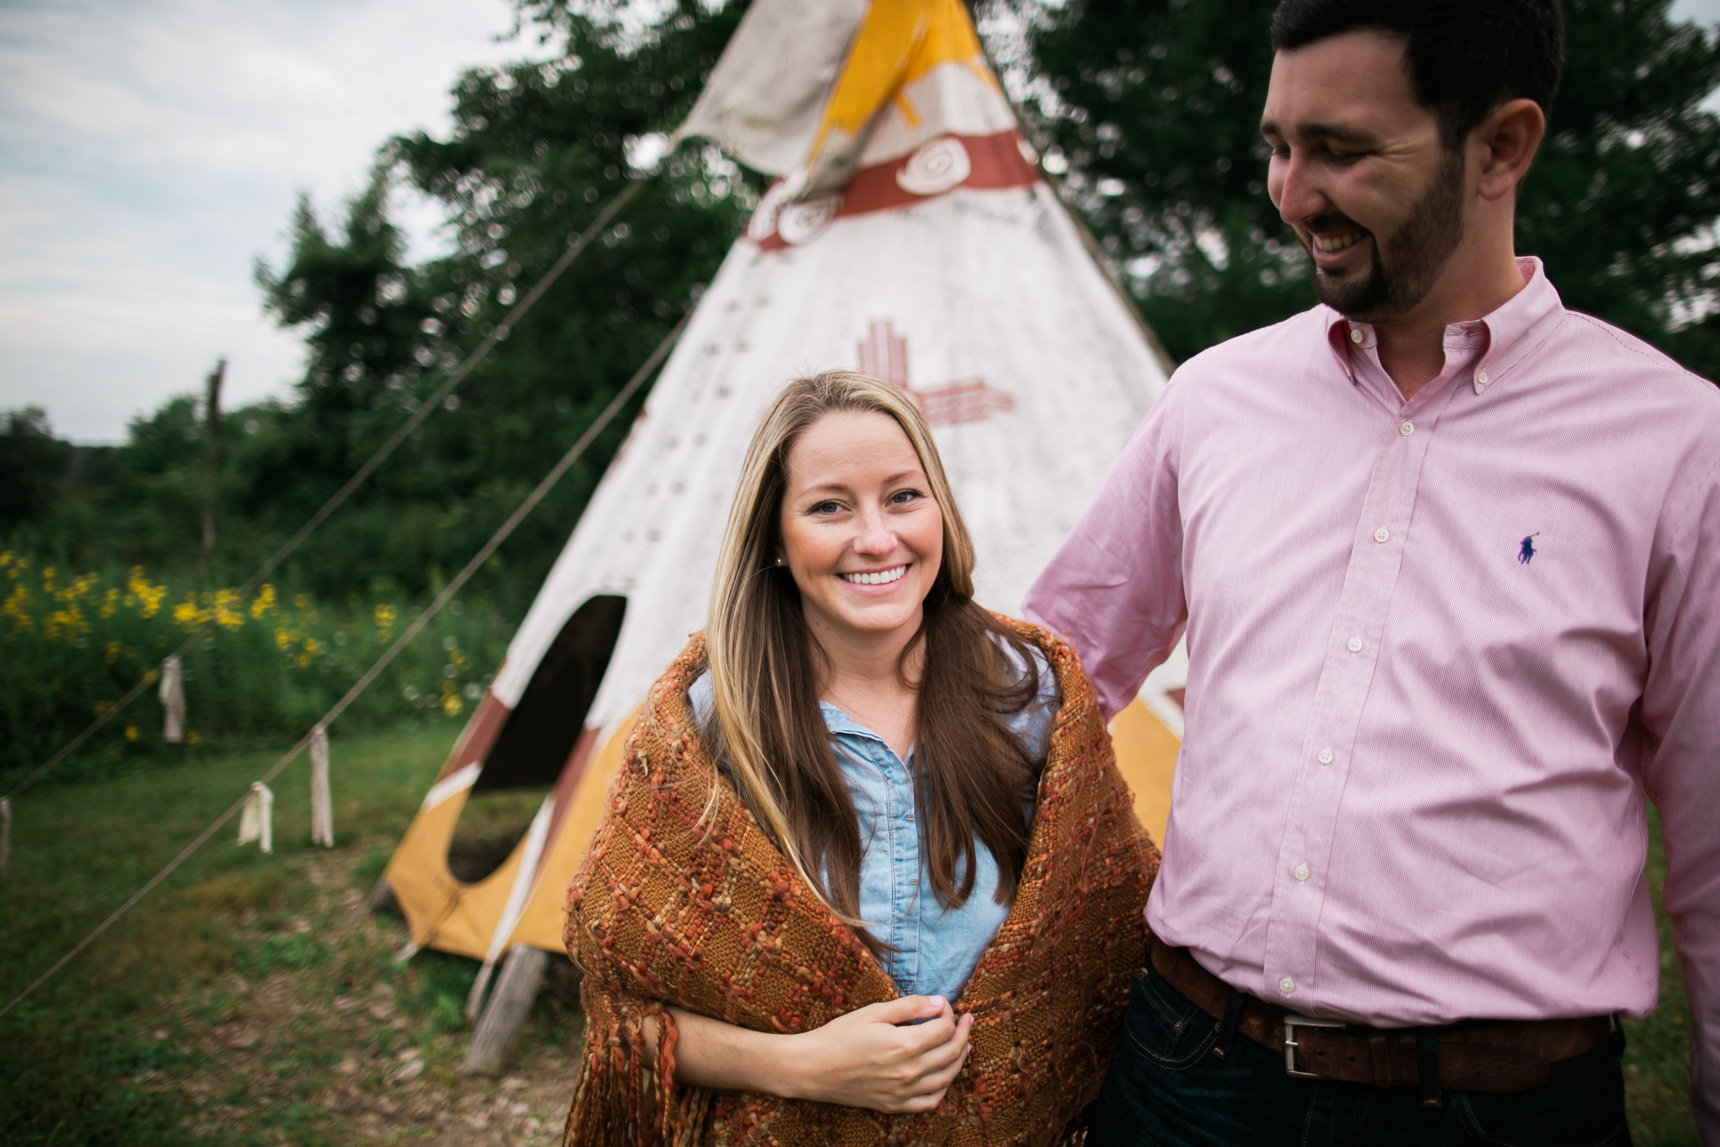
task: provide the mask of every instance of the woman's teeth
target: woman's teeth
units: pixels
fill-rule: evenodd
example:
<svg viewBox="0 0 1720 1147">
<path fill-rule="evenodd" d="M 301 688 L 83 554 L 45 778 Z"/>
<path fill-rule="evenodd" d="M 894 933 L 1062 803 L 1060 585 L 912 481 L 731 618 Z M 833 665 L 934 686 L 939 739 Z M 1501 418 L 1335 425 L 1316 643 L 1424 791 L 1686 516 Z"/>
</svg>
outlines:
<svg viewBox="0 0 1720 1147">
<path fill-rule="evenodd" d="M 1331 253 L 1343 250 L 1358 243 L 1365 237 L 1365 233 L 1360 231 L 1352 231 L 1330 236 L 1312 235 L 1312 242 L 1316 249 L 1322 252 Z"/>
<path fill-rule="evenodd" d="M 843 573 L 838 576 L 852 583 L 870 585 L 888 584 L 897 580 L 904 576 L 907 568 L 906 564 L 888 570 L 865 573 Z"/>
</svg>

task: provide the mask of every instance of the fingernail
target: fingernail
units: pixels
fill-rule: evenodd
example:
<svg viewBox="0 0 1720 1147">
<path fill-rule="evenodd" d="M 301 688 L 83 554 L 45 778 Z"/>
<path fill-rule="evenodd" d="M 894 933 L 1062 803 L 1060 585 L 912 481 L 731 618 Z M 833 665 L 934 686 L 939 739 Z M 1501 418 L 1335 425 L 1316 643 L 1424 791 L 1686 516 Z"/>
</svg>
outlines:
<svg viewBox="0 0 1720 1147">
<path fill-rule="evenodd" d="M 928 1001 L 935 1007 L 940 1009 L 947 1003 L 943 996 L 931 996 Z"/>
</svg>

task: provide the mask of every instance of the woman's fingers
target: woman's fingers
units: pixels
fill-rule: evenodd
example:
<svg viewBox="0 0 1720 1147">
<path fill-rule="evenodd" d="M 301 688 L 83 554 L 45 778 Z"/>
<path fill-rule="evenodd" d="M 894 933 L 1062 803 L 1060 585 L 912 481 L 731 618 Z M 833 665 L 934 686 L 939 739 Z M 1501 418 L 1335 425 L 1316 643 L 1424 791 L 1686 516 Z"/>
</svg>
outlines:
<svg viewBox="0 0 1720 1147">
<path fill-rule="evenodd" d="M 902 997 L 857 1009 L 849 1015 L 871 1021 L 900 1025 L 912 1024 L 951 1012 L 948 1001 L 939 996 L 915 996 Z"/>
<path fill-rule="evenodd" d="M 947 1087 L 959 1071 L 971 1048 L 970 1037 L 972 1018 L 969 1014 L 953 1025 L 951 1033 L 947 1039 L 928 1048 L 915 1058 L 911 1066 L 913 1074 L 908 1090 L 919 1092 Z"/>
<path fill-rule="evenodd" d="M 943 1069 L 921 1080 L 915 1089 L 915 1093 L 906 1099 L 898 1110 L 902 1112 L 920 1112 L 934 1110 L 939 1106 L 971 1053 L 971 1046 L 964 1043 L 960 1053 L 953 1062 Z"/>
</svg>

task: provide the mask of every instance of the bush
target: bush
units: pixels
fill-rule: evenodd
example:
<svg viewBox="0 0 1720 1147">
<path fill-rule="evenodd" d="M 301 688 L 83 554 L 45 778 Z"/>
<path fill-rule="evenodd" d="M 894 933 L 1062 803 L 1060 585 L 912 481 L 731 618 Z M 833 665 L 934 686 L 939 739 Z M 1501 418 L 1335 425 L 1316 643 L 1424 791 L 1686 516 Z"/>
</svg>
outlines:
<svg viewBox="0 0 1720 1147">
<path fill-rule="evenodd" d="M 153 685 L 163 659 L 206 623 L 204 634 L 183 657 L 187 720 L 183 746 L 162 742 L 163 711 L 152 688 L 63 767 L 67 776 L 111 772 L 131 761 L 196 753 L 212 744 L 300 737 L 402 633 L 414 611 L 395 594 L 354 595 L 341 605 L 264 585 L 247 602 L 232 588 L 210 590 L 152 580 L 143 568 L 73 575 L 8 550 L 0 555 L 0 776 L 38 766 L 146 676 Z M 466 607 L 456 599 L 408 646 L 341 718 L 342 727 L 382 727 L 403 721 L 460 720 L 481 695 L 505 651 L 514 623 L 487 604 Z"/>
</svg>

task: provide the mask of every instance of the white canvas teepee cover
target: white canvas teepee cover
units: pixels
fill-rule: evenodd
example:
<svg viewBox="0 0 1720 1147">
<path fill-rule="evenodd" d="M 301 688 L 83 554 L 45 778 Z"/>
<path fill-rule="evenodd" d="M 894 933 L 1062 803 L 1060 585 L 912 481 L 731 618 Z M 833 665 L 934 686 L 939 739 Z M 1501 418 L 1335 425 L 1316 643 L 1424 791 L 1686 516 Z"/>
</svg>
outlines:
<svg viewBox="0 0 1720 1147">
<path fill-rule="evenodd" d="M 778 179 L 709 287 L 640 416 L 511 644 L 506 661 L 387 873 L 419 943 L 493 959 L 517 942 L 559 948 L 563 892 L 593 825 L 627 725 L 650 685 L 703 621 L 720 536 L 744 453 L 764 407 L 790 377 L 833 367 L 861 368 L 906 388 L 925 409 L 978 551 L 977 599 L 1009 613 L 1082 513 L 1166 379 L 1166 368 L 1135 315 L 1090 256 L 1068 212 L 1040 178 L 960 0 L 757 0 L 740 25 L 682 133 L 702 133 Z M 480 885 L 461 886 L 446 873 L 445 850 L 465 796 L 521 703 L 547 705 L 534 681 L 596 614 L 620 616 L 619 631 L 556 790 L 513 857 Z M 1138 705 L 1118 719 L 1119 757 L 1133 755 L 1144 823 L 1161 832 L 1176 738 Z"/>
</svg>

